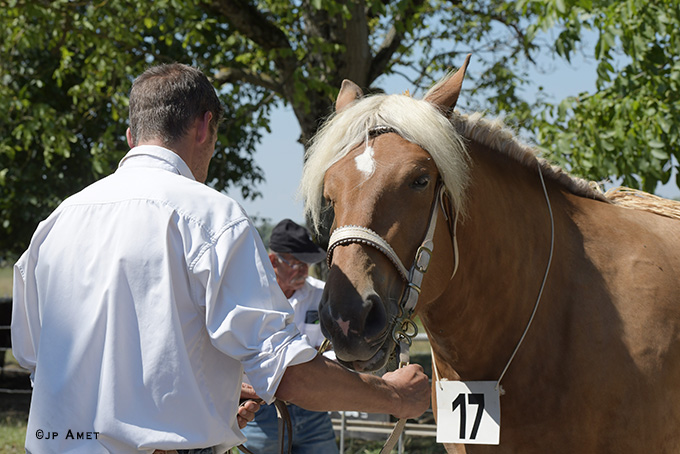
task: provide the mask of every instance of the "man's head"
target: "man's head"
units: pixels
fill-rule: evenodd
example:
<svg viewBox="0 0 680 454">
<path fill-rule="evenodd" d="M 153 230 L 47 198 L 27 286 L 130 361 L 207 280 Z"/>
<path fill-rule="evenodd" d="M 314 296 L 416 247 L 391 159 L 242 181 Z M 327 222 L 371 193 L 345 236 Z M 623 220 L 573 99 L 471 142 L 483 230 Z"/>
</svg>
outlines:
<svg viewBox="0 0 680 454">
<path fill-rule="evenodd" d="M 270 252 L 269 256 L 277 276 L 277 281 L 288 298 L 297 290 L 303 286 L 308 273 L 308 265 L 322 261 L 326 256 L 326 252 L 313 242 L 307 229 L 288 219 L 284 219 L 276 225 L 272 231 L 269 244 Z"/>
<path fill-rule="evenodd" d="M 129 102 L 129 120 L 128 141 L 132 147 L 144 144 L 158 144 L 179 153 L 189 165 L 197 179 L 204 180 L 207 175 L 207 168 L 214 149 L 217 127 L 223 115 L 224 111 L 213 87 L 207 78 L 200 70 L 184 64 L 175 63 L 155 66 L 148 69 L 133 82 Z M 187 145 L 191 148 L 191 155 L 188 154 Z"/>
<path fill-rule="evenodd" d="M 200 70 L 184 64 L 174 63 L 150 67 L 133 82 L 129 103 L 129 117 L 131 137 L 134 147 L 142 141 L 158 139 L 166 146 L 174 144 L 187 132 L 193 121 L 201 117 L 208 111 L 212 114 L 211 126 L 215 132 L 223 114 L 223 108 L 210 82 Z"/>
</svg>

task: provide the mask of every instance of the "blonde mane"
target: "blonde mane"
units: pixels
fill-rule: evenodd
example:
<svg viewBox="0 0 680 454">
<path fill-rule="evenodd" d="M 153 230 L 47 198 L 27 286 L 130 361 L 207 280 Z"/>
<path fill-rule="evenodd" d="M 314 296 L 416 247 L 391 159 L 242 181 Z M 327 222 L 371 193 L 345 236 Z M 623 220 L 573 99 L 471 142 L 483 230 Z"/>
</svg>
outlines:
<svg viewBox="0 0 680 454">
<path fill-rule="evenodd" d="M 490 148 L 507 155 L 521 164 L 528 167 L 535 167 L 538 163 L 541 168 L 543 175 L 559 182 L 567 189 L 576 195 L 603 201 L 609 201 L 596 183 L 570 175 L 559 166 L 552 165 L 544 159 L 537 156 L 539 152 L 536 148 L 521 142 L 512 130 L 505 125 L 500 119 L 488 119 L 478 112 L 470 114 L 462 114 L 456 111 L 452 116 L 451 121 L 459 133 L 466 138 L 477 142 Z"/>
<path fill-rule="evenodd" d="M 312 140 L 308 148 L 298 193 L 304 201 L 304 210 L 314 229 L 318 231 L 325 202 L 323 198 L 323 182 L 326 171 L 357 145 L 367 140 L 369 129 L 379 126 L 389 126 L 404 138 L 428 151 L 437 165 L 455 210 L 464 215 L 465 190 L 468 184 L 470 159 L 465 144 L 466 139 L 475 141 L 507 155 L 524 165 L 534 165 L 538 162 L 545 176 L 561 183 L 574 194 L 603 201 L 608 199 L 590 182 L 570 176 L 563 170 L 538 157 L 536 149 L 520 142 L 514 133 L 499 120 L 488 120 L 480 113 L 466 115 L 454 112 L 450 120 L 426 100 L 417 100 L 406 95 L 394 95 L 376 94 L 359 99 L 339 113 L 334 114 L 327 120 Z"/>
<path fill-rule="evenodd" d="M 464 205 L 463 201 L 468 179 L 468 165 L 469 159 L 463 139 L 449 120 L 445 117 L 429 102 L 415 99 L 405 95 L 389 95 L 379 94 L 365 97 L 352 103 L 349 107 L 329 118 L 312 140 L 307 152 L 299 192 L 304 201 L 305 212 L 316 231 L 320 227 L 322 211 L 325 204 L 323 198 L 323 182 L 326 171 L 336 162 L 345 156 L 356 146 L 367 140 L 370 129 L 380 126 L 389 126 L 405 139 L 422 147 L 431 155 L 439 170 L 455 209 L 462 212 Z"/>
</svg>

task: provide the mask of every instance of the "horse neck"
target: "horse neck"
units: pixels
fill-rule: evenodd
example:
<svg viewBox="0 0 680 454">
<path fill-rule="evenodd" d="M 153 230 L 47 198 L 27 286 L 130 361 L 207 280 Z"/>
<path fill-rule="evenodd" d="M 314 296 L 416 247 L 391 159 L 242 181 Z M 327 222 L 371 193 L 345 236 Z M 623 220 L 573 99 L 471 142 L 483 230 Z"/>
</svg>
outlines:
<svg viewBox="0 0 680 454">
<path fill-rule="evenodd" d="M 532 313 L 548 261 L 551 235 L 550 218 L 537 166 L 526 167 L 506 156 L 472 142 L 470 148 L 473 163 L 464 219 L 460 220 L 457 230 L 457 241 L 459 248 L 459 262 L 458 271 L 440 296 L 422 307 L 420 314 L 428 334 L 443 377 L 481 380 L 498 378 L 523 332 Z"/>
</svg>

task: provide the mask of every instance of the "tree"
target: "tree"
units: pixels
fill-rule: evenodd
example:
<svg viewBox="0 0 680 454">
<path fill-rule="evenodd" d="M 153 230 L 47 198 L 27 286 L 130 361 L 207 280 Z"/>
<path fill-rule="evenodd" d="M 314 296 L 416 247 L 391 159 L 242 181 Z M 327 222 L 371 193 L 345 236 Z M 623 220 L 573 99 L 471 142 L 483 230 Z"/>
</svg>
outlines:
<svg viewBox="0 0 680 454">
<path fill-rule="evenodd" d="M 670 0 L 649 1 L 629 0 L 618 2 L 591 0 L 528 1 L 518 1 L 518 7 L 529 10 L 539 19 L 534 26 L 538 28 L 561 30 L 555 42 L 555 51 L 567 60 L 586 45 L 592 46 L 592 54 L 597 62 L 597 91 L 566 99 L 557 105 L 545 104 L 537 115 L 532 127 L 538 142 L 544 146 L 544 155 L 584 177 L 595 180 L 611 177 L 621 178 L 624 185 L 654 192 L 658 182 L 667 183 L 674 167 L 680 159 L 680 130 L 678 124 L 680 109 L 680 3 Z M 587 32 L 596 38 L 594 43 L 584 43 L 583 38 Z M 676 181 L 680 187 L 680 173 Z"/>
<path fill-rule="evenodd" d="M 620 174 L 635 183 L 637 178 L 647 187 L 668 174 L 668 161 L 658 157 L 677 153 L 673 147 L 662 148 L 675 137 L 671 103 L 656 103 L 667 123 L 658 123 L 657 142 L 650 142 L 659 163 L 645 168 L 641 146 L 652 120 L 635 128 L 616 127 L 635 132 L 629 144 L 639 156 L 620 166 L 619 142 L 597 133 L 617 114 L 613 81 L 611 86 L 602 75 L 613 75 L 606 64 L 617 43 L 632 43 L 652 61 L 653 44 L 664 40 L 650 33 L 637 34 L 634 28 L 623 25 L 618 32 L 608 5 L 576 0 L 467 1 L 457 0 L 257 0 L 155 0 L 106 0 L 94 3 L 65 0 L 0 0 L 0 66 L 1 72 L 0 101 L 7 108 L 0 112 L 0 255 L 22 252 L 37 222 L 46 216 L 63 198 L 112 171 L 127 147 L 123 138 L 126 127 L 127 94 L 132 81 L 147 65 L 176 60 L 201 67 L 212 79 L 227 109 L 209 179 L 215 189 L 238 188 L 247 196 L 256 196 L 252 186 L 262 175 L 250 154 L 267 128 L 270 109 L 281 103 L 290 105 L 303 131 L 300 140 L 304 146 L 330 111 L 342 79 L 351 79 L 367 92 L 379 91 L 385 75 L 402 75 L 407 89 L 423 90 L 473 52 L 474 58 L 466 85 L 466 107 L 504 114 L 514 126 L 533 132 L 545 148 L 546 155 L 568 166 L 574 172 L 597 179 Z M 612 96 L 596 93 L 560 108 L 541 102 L 531 104 L 522 99 L 521 88 L 529 83 L 541 31 L 562 26 L 556 45 L 561 55 L 568 58 L 580 38 L 582 27 L 604 25 L 619 41 L 604 33 L 596 55 L 601 59 L 601 88 Z M 637 109 L 650 117 L 651 97 L 661 84 L 640 90 Z M 677 7 L 669 8 L 664 23 L 669 32 L 678 22 Z M 585 125 L 591 130 L 589 144 L 571 133 Z M 610 100 L 611 112 L 597 113 L 598 101 Z M 661 55 L 669 56 L 675 38 L 663 43 Z M 659 82 L 675 76 L 675 69 L 660 72 Z M 629 0 L 623 3 L 643 8 L 642 0 Z M 628 83 L 643 83 L 630 73 Z M 593 122 L 591 115 L 601 115 L 601 121 Z"/>
<path fill-rule="evenodd" d="M 178 61 L 209 68 L 203 55 L 213 54 L 226 55 L 210 30 L 218 25 L 195 4 L 160 0 L 152 3 L 152 10 L 143 15 L 146 4 L 141 2 L 117 1 L 99 3 L 62 1 L 41 2 L 23 1 L 0 2 L 3 12 L 0 18 L 0 66 L 1 70 L 0 103 L 5 107 L 0 114 L 0 256 L 12 257 L 24 250 L 38 222 L 49 214 L 61 200 L 92 182 L 112 172 L 128 148 L 125 138 L 127 123 L 128 94 L 134 77 L 142 72 L 149 64 Z M 250 155 L 261 135 L 261 128 L 267 128 L 266 109 L 259 109 L 260 90 L 242 87 L 223 93 L 227 121 L 219 129 L 219 145 L 208 178 L 218 190 L 238 186 L 245 196 L 257 195 L 250 185 L 263 177 Z"/>
<path fill-rule="evenodd" d="M 493 78 L 482 82 L 481 86 L 511 88 L 501 91 L 510 104 L 516 100 L 512 88 L 517 82 L 507 70 L 520 55 L 529 53 L 532 46 L 517 27 L 507 26 L 513 39 L 490 39 L 477 49 L 464 43 L 489 34 L 493 23 L 516 23 L 519 14 L 499 1 L 481 2 L 473 12 L 454 3 L 420 0 L 347 2 L 319 0 L 284 1 L 206 0 L 141 2 L 137 0 L 116 0 L 97 2 L 2 0 L 0 59 L 3 83 L 0 89 L 0 102 L 7 107 L 0 114 L 0 254 L 17 254 L 24 249 L 38 221 L 45 217 L 62 199 L 113 170 L 127 148 L 125 141 L 127 97 L 132 80 L 149 64 L 178 61 L 200 66 L 213 79 L 227 110 L 226 120 L 220 129 L 219 148 L 208 177 L 217 190 L 237 185 L 247 197 L 257 195 L 250 185 L 262 177 L 250 154 L 268 125 L 268 111 L 279 102 L 290 103 L 302 128 L 301 143 L 306 143 L 330 109 L 342 79 L 350 78 L 369 90 L 381 75 L 410 69 L 415 87 L 428 84 L 437 71 L 461 61 L 460 55 L 477 50 L 478 59 L 496 67 Z M 420 53 L 413 52 L 416 45 L 424 47 Z M 436 45 L 446 43 L 444 52 Z"/>
</svg>

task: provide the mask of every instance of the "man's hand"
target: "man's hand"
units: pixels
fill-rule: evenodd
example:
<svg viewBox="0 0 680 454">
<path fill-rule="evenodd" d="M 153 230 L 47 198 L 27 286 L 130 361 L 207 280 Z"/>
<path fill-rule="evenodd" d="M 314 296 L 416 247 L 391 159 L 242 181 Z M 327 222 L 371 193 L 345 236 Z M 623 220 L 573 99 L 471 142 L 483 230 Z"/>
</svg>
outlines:
<svg viewBox="0 0 680 454">
<path fill-rule="evenodd" d="M 394 390 L 401 397 L 397 402 L 401 405 L 392 413 L 395 417 L 402 418 L 412 418 L 417 417 L 424 413 L 429 407 L 430 403 L 431 387 L 427 376 L 420 365 L 416 364 L 412 364 L 388 373 L 382 377 Z"/>
<path fill-rule="evenodd" d="M 249 421 L 253 421 L 256 412 L 259 410 L 261 404 L 264 403 L 255 392 L 251 386 L 242 382 L 240 399 L 241 403 L 238 409 L 237 417 L 239 428 L 243 429 Z"/>
</svg>

